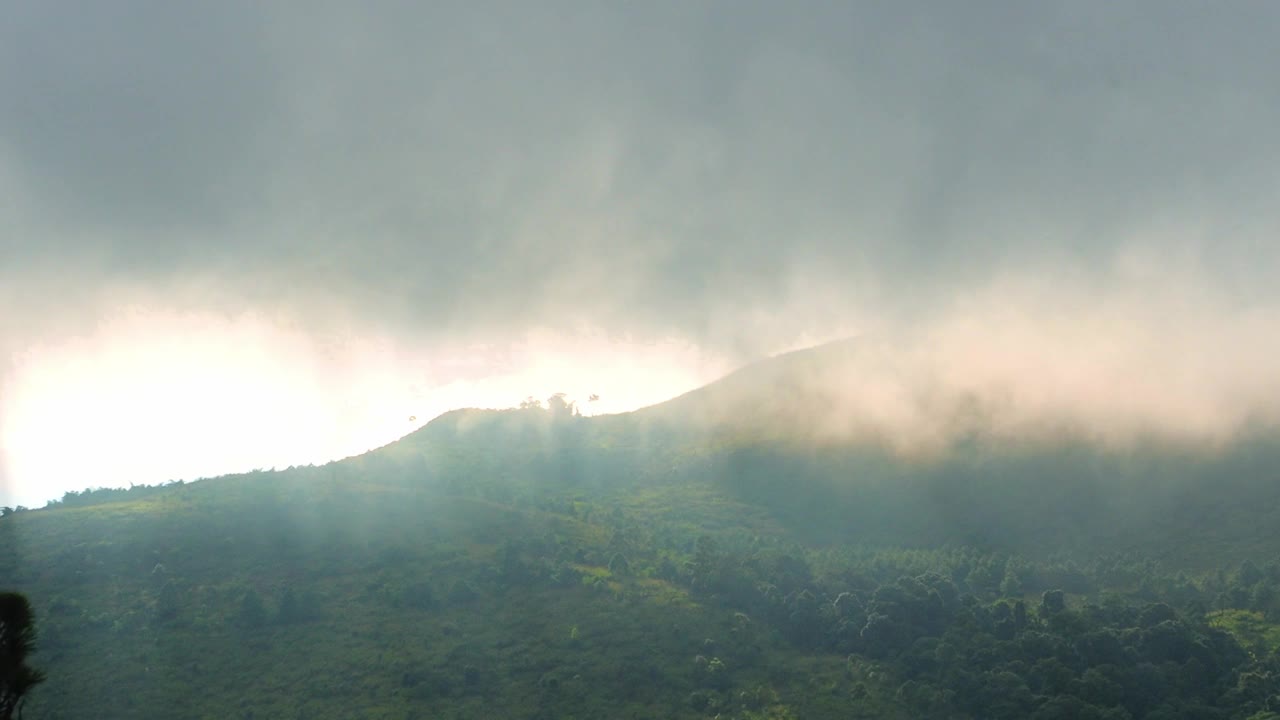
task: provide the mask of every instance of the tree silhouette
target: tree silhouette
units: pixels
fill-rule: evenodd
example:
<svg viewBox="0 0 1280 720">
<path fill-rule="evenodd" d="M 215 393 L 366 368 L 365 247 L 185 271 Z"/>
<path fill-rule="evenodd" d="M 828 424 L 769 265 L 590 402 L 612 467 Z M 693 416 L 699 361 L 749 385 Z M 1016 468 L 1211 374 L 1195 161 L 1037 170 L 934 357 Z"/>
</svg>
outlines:
<svg viewBox="0 0 1280 720">
<path fill-rule="evenodd" d="M 26 665 L 27 656 L 35 651 L 36 631 L 34 625 L 34 614 L 26 597 L 17 593 L 0 593 L 0 720 L 10 720 L 16 711 L 21 717 L 21 708 L 27 693 L 35 686 L 45 680 L 44 674 Z"/>
</svg>

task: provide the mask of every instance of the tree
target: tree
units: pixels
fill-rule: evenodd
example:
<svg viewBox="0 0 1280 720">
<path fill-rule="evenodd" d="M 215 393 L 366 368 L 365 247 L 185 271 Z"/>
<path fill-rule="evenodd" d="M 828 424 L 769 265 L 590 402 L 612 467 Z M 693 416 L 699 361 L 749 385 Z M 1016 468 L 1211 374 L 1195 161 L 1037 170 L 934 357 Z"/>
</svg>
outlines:
<svg viewBox="0 0 1280 720">
<path fill-rule="evenodd" d="M 16 711 L 19 715 L 27 693 L 33 688 L 45 680 L 45 674 L 26 665 L 27 656 L 35 651 L 36 630 L 34 624 L 34 614 L 26 597 L 17 593 L 0 593 L 0 720 L 11 719 Z"/>
<path fill-rule="evenodd" d="M 1063 612 L 1066 606 L 1064 591 L 1055 589 L 1046 591 L 1042 595 L 1042 612 L 1045 616 Z"/>
<path fill-rule="evenodd" d="M 1264 574 L 1254 563 L 1249 560 L 1244 560 L 1237 571 L 1235 579 L 1236 584 L 1244 588 L 1250 588 L 1264 578 Z"/>
<path fill-rule="evenodd" d="M 559 419 L 576 417 L 579 416 L 579 412 L 574 402 L 566 399 L 565 393 L 557 393 L 547 399 L 547 408 L 551 411 L 553 418 Z"/>
<path fill-rule="evenodd" d="M 167 621 L 175 619 L 179 613 L 181 605 L 181 599 L 179 590 L 173 581 L 169 580 L 164 583 L 157 596 L 154 606 L 155 617 L 161 621 Z"/>
<path fill-rule="evenodd" d="M 277 617 L 277 621 L 282 624 L 294 623 L 303 619 L 303 610 L 300 602 L 296 594 L 291 587 L 285 587 L 278 604 Z"/>
<path fill-rule="evenodd" d="M 1010 569 L 1006 571 L 1000 586 L 1000 591 L 1002 596 L 1010 598 L 1020 597 L 1023 593 L 1023 585 L 1017 574 L 1014 570 Z"/>
<path fill-rule="evenodd" d="M 626 557 L 620 553 L 614 553 L 609 562 L 608 569 L 612 574 L 622 576 L 631 575 L 631 570 L 630 565 Z"/>
<path fill-rule="evenodd" d="M 267 612 L 261 596 L 253 589 L 249 589 L 243 597 L 240 605 L 239 616 L 240 623 L 247 627 L 258 627 L 264 625 L 267 619 Z"/>
</svg>

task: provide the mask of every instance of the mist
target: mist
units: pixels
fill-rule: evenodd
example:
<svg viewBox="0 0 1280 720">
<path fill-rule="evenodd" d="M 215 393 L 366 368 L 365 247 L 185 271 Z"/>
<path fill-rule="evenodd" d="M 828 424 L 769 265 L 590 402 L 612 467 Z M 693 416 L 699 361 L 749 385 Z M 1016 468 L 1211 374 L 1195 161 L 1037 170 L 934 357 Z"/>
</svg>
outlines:
<svg viewBox="0 0 1280 720">
<path fill-rule="evenodd" d="M 955 298 L 929 315 L 907 322 L 867 321 L 866 330 L 835 344 L 791 356 L 731 378 L 694 403 L 680 408 L 712 424 L 766 427 L 779 436 L 823 443 L 874 442 L 906 455 L 933 455 L 974 436 L 992 440 L 1046 444 L 1081 440 L 1110 449 L 1131 448 L 1150 441 L 1173 442 L 1198 451 L 1214 452 L 1245 436 L 1275 432 L 1280 416 L 1280 381 L 1270 361 L 1280 349 L 1272 329 L 1280 322 L 1280 307 L 1272 303 L 1244 303 L 1218 293 L 1194 277 L 1171 278 L 1141 266 L 1118 270 L 1109 280 L 1012 276 Z"/>
<path fill-rule="evenodd" d="M 0 10 L 0 191 L 0 495 L 36 499 L 86 485 L 148 482 L 341 457 L 389 442 L 451 406 L 512 406 L 528 395 L 602 396 L 597 413 L 629 411 L 691 390 L 753 360 L 842 337 L 860 338 L 856 362 L 810 376 L 793 413 L 810 435 L 835 439 L 873 437 L 911 454 L 976 430 L 998 437 L 1050 437 L 1066 431 L 1118 446 L 1152 435 L 1210 449 L 1277 421 L 1278 249 L 1275 242 L 1280 104 L 1267 61 L 1280 12 L 1261 4 L 1221 12 L 1200 3 L 1035 5 L 995 2 L 918 9 L 891 3 L 649 3 L 644 6 L 498 3 L 366 8 L 228 3 L 192 9 L 138 1 L 101 9 L 54 1 Z M 55 461 L 66 447 L 88 448 L 95 464 Z M 174 451 L 143 459 L 160 439 Z"/>
</svg>

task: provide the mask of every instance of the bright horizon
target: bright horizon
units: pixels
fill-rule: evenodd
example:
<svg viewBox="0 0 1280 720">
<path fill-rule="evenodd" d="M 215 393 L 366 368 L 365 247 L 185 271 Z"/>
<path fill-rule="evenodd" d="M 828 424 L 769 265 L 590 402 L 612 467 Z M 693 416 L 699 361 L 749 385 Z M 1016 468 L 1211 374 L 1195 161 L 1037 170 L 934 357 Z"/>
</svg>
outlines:
<svg viewBox="0 0 1280 720">
<path fill-rule="evenodd" d="M 323 346 L 312 337 L 258 316 L 233 317 L 136 311 L 102 324 L 92 336 L 30 349 L 16 363 L 0 403 L 0 456 L 7 460 L 8 486 L 0 486 L 0 504 L 38 507 L 70 490 L 158 483 L 294 465 L 320 464 L 386 445 L 454 408 L 513 408 L 530 395 L 541 400 L 562 391 L 587 414 L 620 413 L 666 400 L 714 379 L 729 368 L 683 344 L 610 342 L 588 336 L 566 340 L 536 333 L 510 346 L 431 349 L 372 336 L 332 338 Z"/>
</svg>

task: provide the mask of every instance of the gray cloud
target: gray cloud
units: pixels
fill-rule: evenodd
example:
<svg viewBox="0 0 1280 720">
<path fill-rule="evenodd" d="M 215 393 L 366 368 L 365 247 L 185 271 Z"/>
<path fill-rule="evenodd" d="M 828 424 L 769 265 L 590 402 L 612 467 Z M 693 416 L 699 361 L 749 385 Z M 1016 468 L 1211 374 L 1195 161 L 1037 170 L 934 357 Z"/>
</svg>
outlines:
<svg viewBox="0 0 1280 720">
<path fill-rule="evenodd" d="M 1280 94 L 1269 75 L 1280 10 L 1268 3 L 767 2 L 575 3 L 219 3 L 192 7 L 137 0 L 106 5 L 57 1 L 6 5 L 0 25 L 0 188 L 7 192 L 0 223 L 0 300 L 25 312 L 0 319 L 8 349 L 92 324 L 104 307 L 143 297 L 191 307 L 269 308 L 318 327 L 338 319 L 428 339 L 507 337 L 533 327 L 600 327 L 637 337 L 680 336 L 739 359 L 875 322 L 927 322 L 1008 275 L 1102 277 L 1136 250 L 1158 267 L 1165 247 L 1195 265 L 1199 283 L 1231 301 L 1274 306 Z"/>
<path fill-rule="evenodd" d="M 411 322 L 527 323 L 546 313 L 657 320 L 697 334 L 710 303 L 749 304 L 777 300 L 779 269 L 810 263 L 939 283 L 983 274 L 990 264 L 1054 252 L 1083 263 L 1107 254 L 1150 218 L 1193 223 L 1227 256 L 1272 226 L 1267 210 L 1275 194 L 1277 96 L 1266 76 L 1267 45 L 1277 12 L 1261 5 L 1225 12 L 1197 3 L 1043 5 L 984 3 L 911 8 L 897 4 L 595 4 L 309 6 L 292 12 L 233 2 L 195 10 L 142 2 L 103 7 L 43 2 L 8 11 L 0 129 L 7 171 L 29 192 L 33 225 L 14 256 L 92 252 L 112 271 L 141 282 L 213 268 L 232 286 L 241 270 L 268 269 L 267 275 L 317 289 L 332 286 L 377 313 L 404 313 Z"/>
<path fill-rule="evenodd" d="M 183 9 L 162 2 L 131 2 L 114 5 L 56 2 L 12 5 L 5 10 L 0 84 L 7 99 L 0 114 L 8 166 L 31 190 L 39 211 L 73 237 L 83 237 L 85 225 L 114 240 L 111 252 L 123 262 L 168 264 L 174 261 L 173 242 L 130 242 L 126 238 L 154 235 L 174 236 L 197 229 L 225 226 L 252 204 L 261 185 L 258 159 L 280 114 L 280 89 L 262 22 L 248 3 L 230 3 Z M 79 249 L 68 239 L 68 245 L 48 248 L 57 251 Z"/>
</svg>

